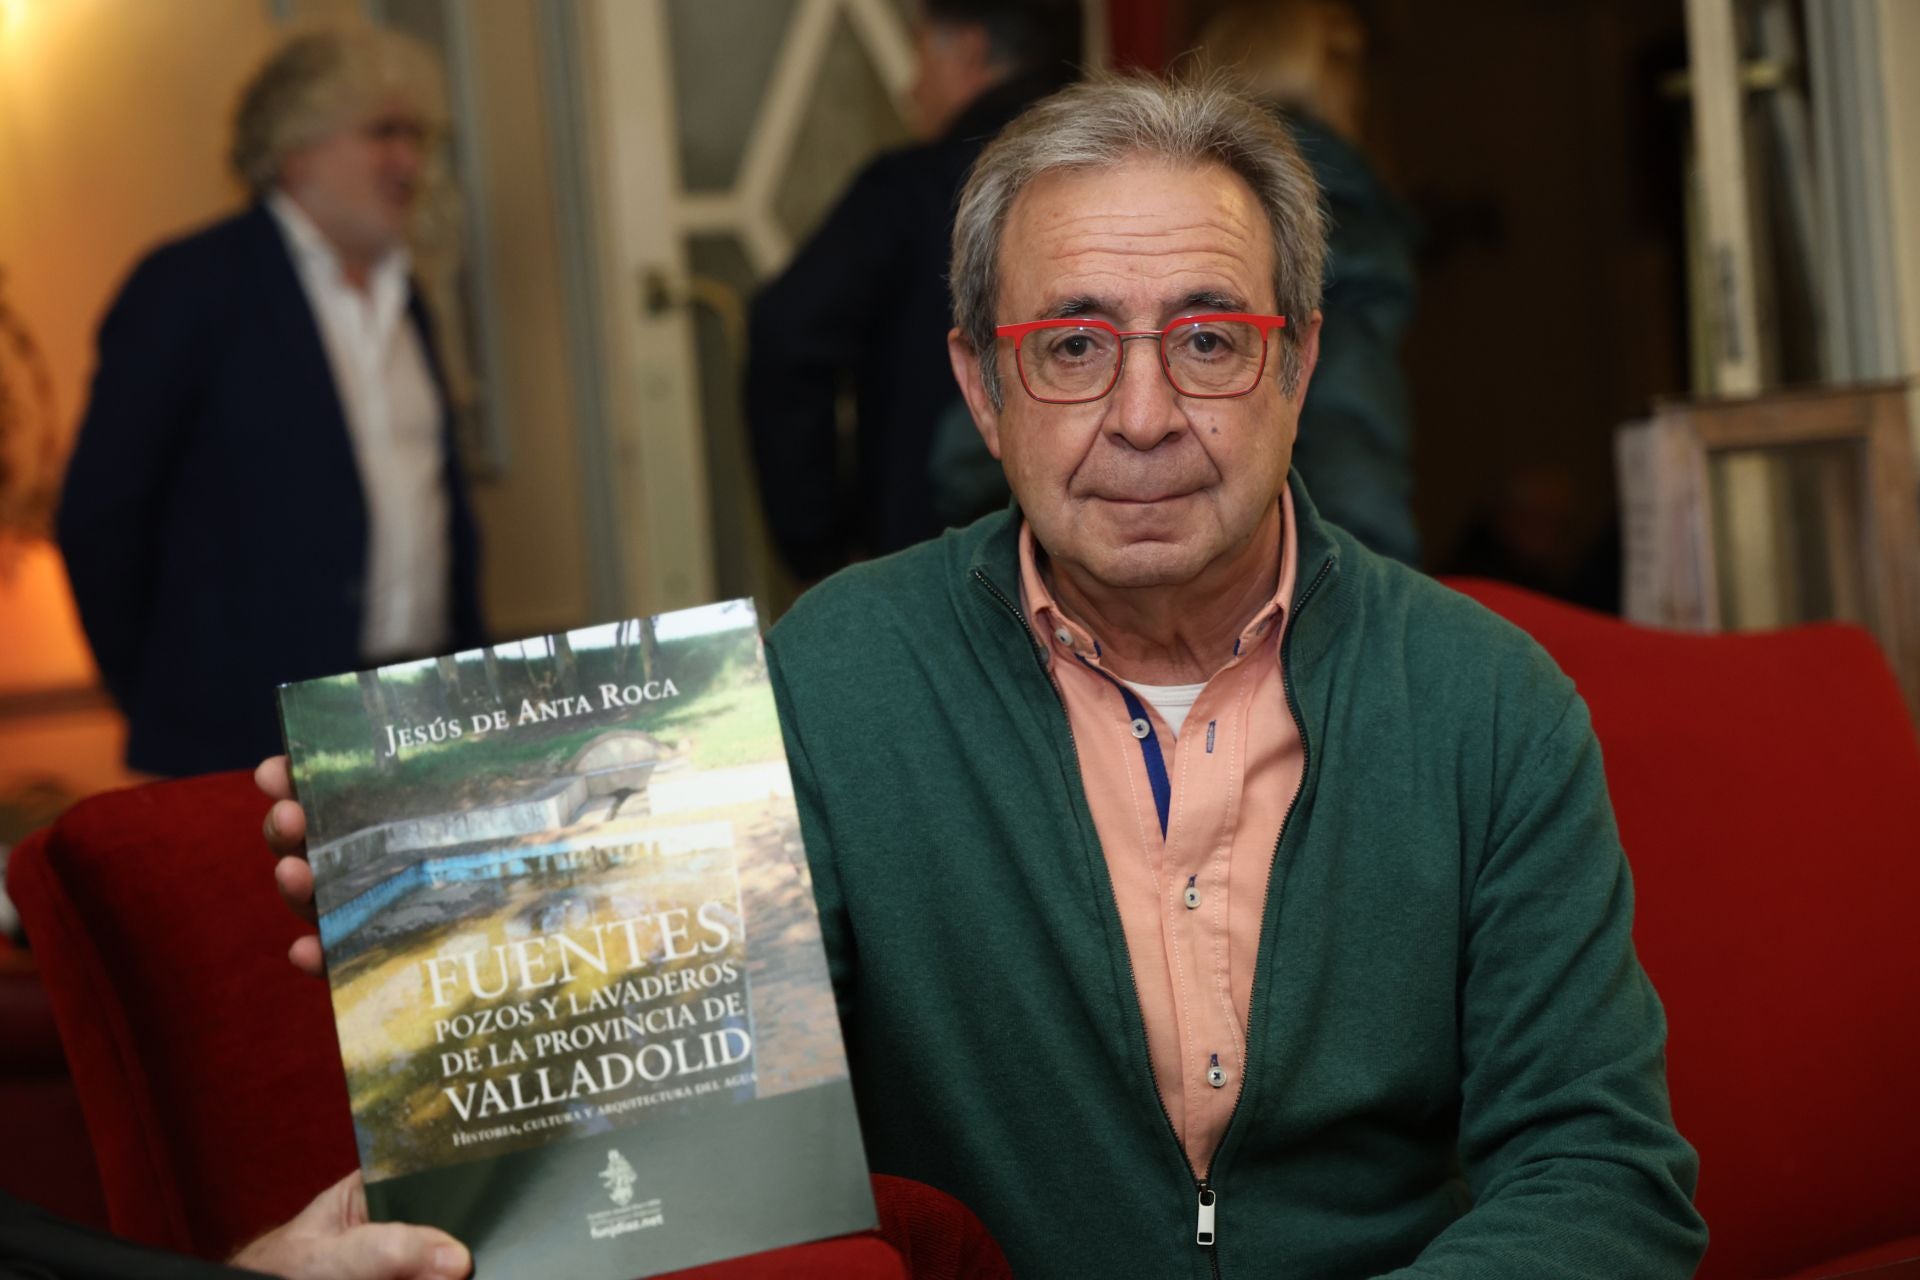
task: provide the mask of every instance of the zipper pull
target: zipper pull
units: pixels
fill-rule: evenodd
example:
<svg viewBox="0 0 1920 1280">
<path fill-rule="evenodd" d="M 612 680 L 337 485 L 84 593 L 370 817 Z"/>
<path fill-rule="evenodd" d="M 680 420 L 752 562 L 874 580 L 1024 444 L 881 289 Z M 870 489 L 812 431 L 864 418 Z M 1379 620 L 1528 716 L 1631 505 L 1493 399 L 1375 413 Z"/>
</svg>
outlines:
<svg viewBox="0 0 1920 1280">
<path fill-rule="evenodd" d="M 1215 1218 L 1217 1195 L 1216 1191 L 1205 1183 L 1197 1183 L 1198 1197 L 1198 1209 L 1196 1239 L 1196 1244 L 1202 1247 L 1211 1248 L 1215 1242 Z"/>
</svg>

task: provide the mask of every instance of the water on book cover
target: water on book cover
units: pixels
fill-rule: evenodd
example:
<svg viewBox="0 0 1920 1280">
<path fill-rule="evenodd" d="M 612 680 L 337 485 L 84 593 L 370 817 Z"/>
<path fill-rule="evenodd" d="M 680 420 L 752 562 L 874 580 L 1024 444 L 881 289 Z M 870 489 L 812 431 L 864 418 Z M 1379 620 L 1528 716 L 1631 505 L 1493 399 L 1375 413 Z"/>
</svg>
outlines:
<svg viewBox="0 0 1920 1280">
<path fill-rule="evenodd" d="M 360 1157 L 377 1214 L 442 1224 L 474 1246 L 482 1274 L 510 1275 L 532 1265 L 571 1275 L 630 1276 L 871 1226 L 874 1218 L 782 741 L 751 602 L 738 601 L 285 686 L 280 696 L 297 792 L 307 813 L 322 935 Z"/>
</svg>

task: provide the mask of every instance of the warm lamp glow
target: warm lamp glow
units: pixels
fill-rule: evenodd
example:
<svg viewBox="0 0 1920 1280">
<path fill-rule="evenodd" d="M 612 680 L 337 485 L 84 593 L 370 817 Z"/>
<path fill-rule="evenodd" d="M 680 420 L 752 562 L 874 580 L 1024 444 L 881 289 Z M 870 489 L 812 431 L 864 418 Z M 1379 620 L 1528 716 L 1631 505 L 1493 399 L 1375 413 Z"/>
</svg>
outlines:
<svg viewBox="0 0 1920 1280">
<path fill-rule="evenodd" d="M 0 36 L 6 35 L 25 18 L 28 0 L 0 0 Z"/>
<path fill-rule="evenodd" d="M 59 553 L 50 542 L 31 542 L 0 549 L 0 554 L 10 557 L 0 565 L 0 695 L 92 686 L 97 680 L 90 654 L 67 583 Z"/>
</svg>

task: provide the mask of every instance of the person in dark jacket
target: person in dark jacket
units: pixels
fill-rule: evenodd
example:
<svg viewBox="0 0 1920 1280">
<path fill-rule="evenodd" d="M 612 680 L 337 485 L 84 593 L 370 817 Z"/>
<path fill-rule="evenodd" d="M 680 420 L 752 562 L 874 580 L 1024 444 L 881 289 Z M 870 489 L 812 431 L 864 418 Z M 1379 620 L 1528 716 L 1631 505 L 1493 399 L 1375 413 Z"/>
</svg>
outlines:
<svg viewBox="0 0 1920 1280">
<path fill-rule="evenodd" d="M 1320 362 L 1302 413 L 1293 462 L 1310 482 L 1322 512 L 1375 551 L 1418 567 L 1421 548 L 1412 510 L 1412 428 L 1406 379 L 1399 352 L 1416 301 L 1414 255 L 1417 227 L 1412 215 L 1383 183 L 1360 145 L 1364 99 L 1365 32 L 1351 6 L 1340 0 L 1269 0 L 1225 9 L 1204 29 L 1197 49 L 1200 68 L 1225 74 L 1282 116 L 1322 190 L 1330 221 Z"/>
<path fill-rule="evenodd" d="M 244 94 L 235 124 L 234 163 L 256 198 L 248 210 L 156 250 L 136 267 L 103 321 L 92 393 L 65 481 L 56 527 L 77 603 L 105 686 L 130 721 L 126 763 L 141 771 L 177 775 L 238 767 L 277 747 L 276 684 L 481 643 L 475 530 L 454 450 L 444 381 L 405 246 L 426 160 L 433 68 L 423 48 L 368 28 L 298 37 L 267 63 Z M 277 581 L 290 569 L 298 588 Z"/>
<path fill-rule="evenodd" d="M 980 148 L 1027 106 L 1071 80 L 1082 43 L 1079 0 L 924 0 L 915 33 L 918 74 L 913 94 L 917 131 L 930 141 L 881 155 L 864 170 L 784 272 L 761 291 L 752 308 L 746 379 L 746 410 L 769 528 L 784 561 L 799 578 L 813 580 L 856 558 L 890 552 L 937 534 L 949 518 L 970 519 L 982 510 L 954 511 L 930 466 L 941 422 L 955 422 L 970 446 L 974 434 L 949 373 L 945 339 L 952 320 L 945 271 L 955 198 Z M 850 465 L 842 459 L 835 404 L 846 382 L 854 389 L 856 426 Z M 996 482 L 964 505 L 1004 503 L 1006 490 Z"/>
</svg>

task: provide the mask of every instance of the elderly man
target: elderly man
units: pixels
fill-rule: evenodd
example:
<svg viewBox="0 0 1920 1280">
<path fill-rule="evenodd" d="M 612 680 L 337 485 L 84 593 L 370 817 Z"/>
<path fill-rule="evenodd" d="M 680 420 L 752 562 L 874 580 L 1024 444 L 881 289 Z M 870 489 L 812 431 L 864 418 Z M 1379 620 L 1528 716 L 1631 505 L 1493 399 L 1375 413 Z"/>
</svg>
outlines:
<svg viewBox="0 0 1920 1280">
<path fill-rule="evenodd" d="M 981 156 L 954 230 L 952 364 L 982 434 L 1007 471 L 1019 509 L 837 576 L 801 599 L 767 643 L 872 1164 L 952 1190 L 981 1213 L 1022 1276 L 1687 1277 L 1705 1235 L 1690 1200 L 1696 1160 L 1671 1124 L 1663 1077 L 1664 1019 L 1630 945 L 1631 892 L 1584 706 L 1545 654 L 1509 625 L 1322 522 L 1288 463 L 1297 415 L 1316 360 L 1323 233 L 1313 182 L 1281 125 L 1230 93 L 1133 79 L 1072 88 L 1035 106 Z M 302 828 L 290 801 L 269 815 L 270 835 L 284 847 Z M 285 860 L 282 888 L 305 897 L 305 864 Z M 284 769 L 269 761 L 262 784 L 284 795 Z"/>
<path fill-rule="evenodd" d="M 299 36 L 270 60 L 245 91 L 235 121 L 232 162 L 256 198 L 249 210 L 156 250 L 136 267 L 100 328 L 98 367 L 59 506 L 58 532 L 81 616 L 106 686 L 130 721 L 127 763 L 150 773 L 191 774 L 254 762 L 280 740 L 273 693 L 276 683 L 480 643 L 475 538 L 427 316 L 410 283 L 406 240 L 422 184 L 434 70 L 423 48 L 371 28 Z M 280 580 L 287 564 L 299 566 L 296 586 Z"/>
</svg>

